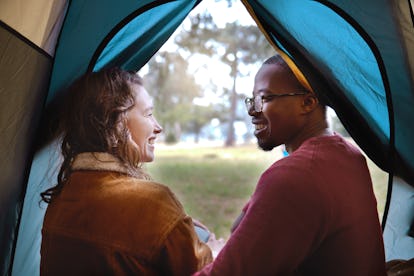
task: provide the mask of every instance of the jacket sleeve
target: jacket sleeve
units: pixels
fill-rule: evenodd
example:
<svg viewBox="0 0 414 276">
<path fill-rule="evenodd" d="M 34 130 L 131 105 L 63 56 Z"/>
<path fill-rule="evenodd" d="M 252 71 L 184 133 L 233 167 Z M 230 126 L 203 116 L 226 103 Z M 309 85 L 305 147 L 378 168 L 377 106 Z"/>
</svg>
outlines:
<svg viewBox="0 0 414 276">
<path fill-rule="evenodd" d="M 212 253 L 208 245 L 200 241 L 194 229 L 194 226 L 192 220 L 189 216 L 186 216 L 176 224 L 176 225 L 169 234 L 165 242 L 164 249 L 162 253 L 162 261 L 165 265 L 166 271 L 172 272 L 172 275 L 190 275 L 198 270 L 202 269 L 206 265 L 213 261 Z"/>
</svg>

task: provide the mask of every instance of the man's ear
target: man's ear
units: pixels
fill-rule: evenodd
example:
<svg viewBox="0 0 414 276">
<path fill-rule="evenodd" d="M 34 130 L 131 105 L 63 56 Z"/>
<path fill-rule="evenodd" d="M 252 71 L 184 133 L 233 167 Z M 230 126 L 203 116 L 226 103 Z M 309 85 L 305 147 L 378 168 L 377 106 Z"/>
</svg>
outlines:
<svg viewBox="0 0 414 276">
<path fill-rule="evenodd" d="M 319 101 L 315 94 L 311 93 L 309 93 L 305 95 L 302 102 L 302 109 L 304 113 L 308 113 L 311 112 L 317 108 L 319 104 Z"/>
</svg>

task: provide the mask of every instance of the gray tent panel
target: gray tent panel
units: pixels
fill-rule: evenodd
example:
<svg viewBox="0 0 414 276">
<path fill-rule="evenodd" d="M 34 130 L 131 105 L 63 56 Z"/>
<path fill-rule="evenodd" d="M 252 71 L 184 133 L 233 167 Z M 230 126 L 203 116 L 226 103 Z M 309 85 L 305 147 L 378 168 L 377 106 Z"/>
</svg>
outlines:
<svg viewBox="0 0 414 276">
<path fill-rule="evenodd" d="M 29 165 L 32 153 L 33 138 L 39 122 L 42 109 L 47 90 L 52 61 L 49 55 L 17 34 L 1 21 L 0 23 L 0 131 L 1 135 L 0 146 L 0 166 L 1 170 L 0 177 L 0 257 L 3 261 L 0 271 L 0 275 L 6 274 L 11 263 L 11 259 L 18 221 L 22 206 L 22 196 L 25 192 Z"/>
<path fill-rule="evenodd" d="M 393 182 L 393 188 L 391 202 L 386 226 L 384 232 L 384 238 L 386 257 L 387 261 L 395 259 L 411 259 L 414 255 L 414 240 L 413 235 L 414 230 L 413 226 L 410 226 L 414 220 L 414 188 L 406 183 L 401 178 L 394 177 Z"/>
</svg>

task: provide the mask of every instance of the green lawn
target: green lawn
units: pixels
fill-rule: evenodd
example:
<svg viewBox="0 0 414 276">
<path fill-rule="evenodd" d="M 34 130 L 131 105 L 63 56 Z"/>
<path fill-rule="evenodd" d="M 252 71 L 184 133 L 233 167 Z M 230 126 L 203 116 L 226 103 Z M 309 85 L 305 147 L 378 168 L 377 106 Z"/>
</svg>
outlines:
<svg viewBox="0 0 414 276">
<path fill-rule="evenodd" d="M 158 146 L 156 150 L 156 161 L 145 166 L 155 180 L 169 186 L 183 204 L 187 213 L 207 225 L 217 236 L 227 239 L 230 234 L 229 230 L 234 220 L 238 216 L 241 209 L 249 198 L 253 191 L 260 174 L 273 162 L 281 157 L 281 151 L 276 149 L 271 152 L 264 152 L 258 149 L 256 145 L 245 145 L 230 148 L 218 147 L 182 147 Z M 373 181 L 375 181 L 375 190 L 378 198 L 379 214 L 383 211 L 386 192 L 387 177 L 370 163 Z"/>
</svg>

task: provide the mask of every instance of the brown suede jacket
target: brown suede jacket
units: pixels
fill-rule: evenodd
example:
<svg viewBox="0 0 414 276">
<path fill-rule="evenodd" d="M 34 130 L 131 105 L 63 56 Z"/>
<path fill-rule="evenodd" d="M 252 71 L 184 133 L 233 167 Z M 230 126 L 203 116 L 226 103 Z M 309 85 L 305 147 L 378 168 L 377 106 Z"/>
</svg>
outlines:
<svg viewBox="0 0 414 276">
<path fill-rule="evenodd" d="M 41 260 L 41 275 L 190 275 L 212 261 L 212 256 L 209 247 L 198 239 L 192 220 L 184 211 L 182 206 L 167 186 L 127 175 L 121 164 L 111 155 L 104 153 L 83 153 L 76 158 L 72 167 L 74 171 L 61 192 L 49 205 L 45 217 L 42 231 Z"/>
</svg>

